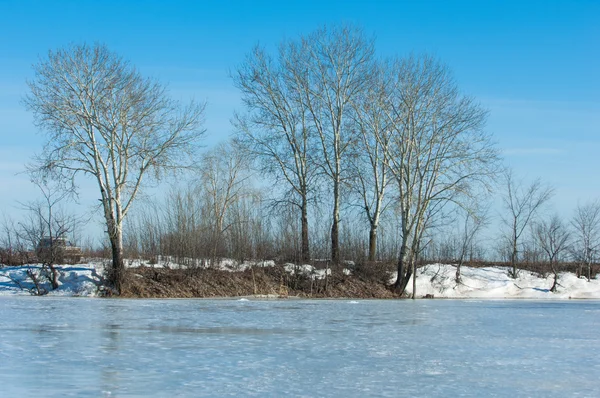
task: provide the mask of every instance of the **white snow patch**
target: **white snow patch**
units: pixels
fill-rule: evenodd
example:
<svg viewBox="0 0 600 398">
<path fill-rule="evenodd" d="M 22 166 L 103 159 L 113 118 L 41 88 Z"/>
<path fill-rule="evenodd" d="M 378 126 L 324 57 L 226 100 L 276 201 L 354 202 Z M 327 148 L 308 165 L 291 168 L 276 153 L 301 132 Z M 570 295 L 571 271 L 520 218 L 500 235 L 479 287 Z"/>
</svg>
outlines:
<svg viewBox="0 0 600 398">
<path fill-rule="evenodd" d="M 102 282 L 103 264 L 89 263 L 87 264 L 65 265 L 57 265 L 56 268 L 59 273 L 58 282 L 58 288 L 52 291 L 50 282 L 46 281 L 40 285 L 47 291 L 49 296 L 97 296 Z M 38 275 L 43 267 L 39 264 L 32 264 L 32 265 L 9 267 L 8 266 L 0 267 L 0 295 L 31 295 L 30 290 L 34 288 L 34 284 L 27 274 L 28 270 Z"/>
<path fill-rule="evenodd" d="M 288 263 L 284 265 L 285 271 L 292 275 L 303 275 L 311 277 L 314 280 L 320 280 L 324 279 L 326 275 L 331 275 L 331 269 L 318 269 L 311 265 L 307 264 L 299 265 Z"/>
<path fill-rule="evenodd" d="M 124 261 L 127 268 L 134 268 L 142 266 L 146 267 L 155 268 L 184 269 L 201 268 L 206 269 L 211 268 L 225 271 L 236 272 L 242 272 L 252 267 L 270 267 L 275 266 L 275 262 L 271 260 L 263 261 L 245 261 L 241 263 L 233 259 L 219 259 L 215 261 L 208 259 L 177 258 L 169 256 L 159 256 L 155 259 L 151 260 L 138 259 L 128 260 Z"/>
<path fill-rule="evenodd" d="M 455 278 L 457 266 L 444 264 L 431 264 L 417 270 L 416 289 L 418 298 L 429 294 L 437 298 L 490 298 L 494 299 L 505 298 L 556 299 L 600 299 L 600 280 L 594 278 L 588 282 L 586 278 L 577 278 L 573 273 L 559 273 L 557 292 L 551 292 L 550 289 L 553 283 L 553 274 L 544 278 L 532 272 L 521 270 L 516 279 L 510 278 L 508 267 L 487 267 L 477 268 L 461 266 L 461 283 L 457 284 Z M 412 277 L 407 286 L 407 293 L 412 295 Z"/>
</svg>

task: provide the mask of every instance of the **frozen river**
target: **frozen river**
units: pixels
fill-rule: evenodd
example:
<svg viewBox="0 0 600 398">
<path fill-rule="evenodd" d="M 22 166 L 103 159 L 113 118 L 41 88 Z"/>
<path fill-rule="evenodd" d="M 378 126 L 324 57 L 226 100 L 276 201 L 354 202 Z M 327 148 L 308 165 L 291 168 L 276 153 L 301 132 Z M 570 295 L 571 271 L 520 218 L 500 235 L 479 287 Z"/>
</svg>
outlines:
<svg viewBox="0 0 600 398">
<path fill-rule="evenodd" d="M 0 297 L 0 397 L 129 396 L 146 397 L 263 396 L 389 396 L 456 397 L 461 396 L 554 397 L 600 397 L 600 301 L 537 302 L 531 301 L 457 301 L 447 300 L 389 301 L 291 301 L 187 300 L 139 300 L 55 298 Z"/>
</svg>

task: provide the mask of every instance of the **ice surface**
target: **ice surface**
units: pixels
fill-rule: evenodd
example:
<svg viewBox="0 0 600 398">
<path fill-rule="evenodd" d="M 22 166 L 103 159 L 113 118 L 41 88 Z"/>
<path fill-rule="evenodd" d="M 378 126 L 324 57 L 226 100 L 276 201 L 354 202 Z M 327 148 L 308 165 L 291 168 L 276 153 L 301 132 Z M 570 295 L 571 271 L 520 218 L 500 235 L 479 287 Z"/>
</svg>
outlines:
<svg viewBox="0 0 600 398">
<path fill-rule="evenodd" d="M 8 397 L 119 396 L 159 397 L 242 396 L 287 396 L 354 397 L 377 396 L 447 397 L 518 396 L 545 397 L 600 396 L 598 353 L 600 301 L 448 300 L 360 301 L 360 305 L 349 305 L 347 300 L 318 301 L 156 300 L 110 300 L 50 297 L 0 297 L 0 395 Z"/>
</svg>

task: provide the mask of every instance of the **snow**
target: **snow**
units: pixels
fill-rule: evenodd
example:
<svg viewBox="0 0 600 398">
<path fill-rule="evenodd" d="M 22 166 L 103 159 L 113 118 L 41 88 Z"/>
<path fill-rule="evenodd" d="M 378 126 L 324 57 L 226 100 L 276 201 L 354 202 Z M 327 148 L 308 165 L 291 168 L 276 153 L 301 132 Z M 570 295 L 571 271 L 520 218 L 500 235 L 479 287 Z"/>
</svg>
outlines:
<svg viewBox="0 0 600 398">
<path fill-rule="evenodd" d="M 584 278 L 578 278 L 572 273 L 559 273 L 558 287 L 556 292 L 548 291 L 553 283 L 553 274 L 543 277 L 528 271 L 520 271 L 516 280 L 510 277 L 507 267 L 487 267 L 475 268 L 463 266 L 461 270 L 461 284 L 455 282 L 456 266 L 446 264 L 431 264 L 417 270 L 417 297 L 431 295 L 435 298 L 478 299 L 600 299 L 600 279 L 593 279 L 589 282 Z M 51 296 L 97 296 L 101 287 L 104 265 L 101 261 L 84 264 L 56 266 L 59 272 L 59 289 L 51 290 L 49 284 L 44 285 Z M 26 271 L 40 272 L 41 264 L 15 267 L 0 266 L 0 295 L 28 295 L 34 286 Z M 323 279 L 326 273 L 331 274 L 331 269 L 317 269 L 310 264 L 296 265 L 288 263 L 284 265 L 284 269 L 291 274 L 301 274 L 316 279 Z M 230 271 L 243 271 L 252 266 L 259 267 L 275 266 L 273 261 L 239 263 L 233 260 L 221 260 L 214 268 Z M 171 267 L 183 267 L 168 261 L 152 264 L 139 260 L 128 262 L 128 266 L 140 265 L 161 267 L 165 265 Z M 407 287 L 407 293 L 412 294 L 412 280 Z M 345 269 L 344 273 L 349 274 L 351 270 Z"/>
<path fill-rule="evenodd" d="M 48 291 L 48 295 L 53 296 L 85 296 L 90 297 L 97 296 L 102 285 L 102 279 L 103 265 L 100 263 L 91 263 L 87 264 L 65 265 L 56 266 L 59 273 L 58 284 L 58 289 L 52 290 L 49 283 L 45 283 L 41 286 Z M 13 267 L 4 266 L 0 268 L 0 296 L 5 295 L 30 295 L 30 289 L 34 289 L 34 284 L 27 274 L 28 270 L 38 275 L 42 267 L 39 263 L 30 265 Z"/>
<path fill-rule="evenodd" d="M 158 256 L 158 260 L 154 261 L 139 259 L 127 260 L 125 265 L 129 268 L 133 268 L 142 266 L 146 267 L 157 268 L 184 269 L 196 267 L 201 268 L 211 268 L 233 272 L 242 272 L 251 267 L 271 267 L 275 265 L 275 262 L 271 260 L 265 261 L 245 261 L 241 263 L 232 259 L 219 259 L 216 263 L 211 265 L 210 260 L 194 259 L 188 258 L 178 259 L 168 256 Z"/>
<path fill-rule="evenodd" d="M 297 265 L 289 263 L 284 265 L 284 269 L 291 275 L 301 275 L 310 276 L 314 280 L 320 280 L 324 279 L 326 275 L 331 275 L 331 269 L 317 269 L 313 266 L 308 264 Z"/>
<path fill-rule="evenodd" d="M 518 273 L 518 277 L 514 279 L 509 276 L 509 269 L 505 267 L 487 267 L 477 268 L 461 266 L 461 284 L 455 282 L 456 266 L 445 264 L 431 264 L 417 270 L 416 288 L 418 297 L 432 295 L 436 298 L 481 298 L 496 299 L 513 298 L 536 299 L 600 299 L 600 280 L 594 278 L 588 282 L 585 278 L 577 278 L 573 273 L 559 273 L 557 292 L 550 292 L 554 277 L 551 273 L 546 277 L 542 277 L 535 273 L 522 270 Z M 412 279 L 407 286 L 407 292 L 412 293 Z"/>
</svg>

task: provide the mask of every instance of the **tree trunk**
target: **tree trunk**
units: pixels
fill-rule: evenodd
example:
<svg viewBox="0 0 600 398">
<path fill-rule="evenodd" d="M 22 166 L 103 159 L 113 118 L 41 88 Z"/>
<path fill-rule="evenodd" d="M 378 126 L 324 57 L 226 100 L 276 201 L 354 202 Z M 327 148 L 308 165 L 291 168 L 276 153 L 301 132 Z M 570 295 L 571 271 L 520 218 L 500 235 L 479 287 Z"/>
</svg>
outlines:
<svg viewBox="0 0 600 398">
<path fill-rule="evenodd" d="M 406 251 L 407 247 L 406 241 L 403 239 L 398 260 L 397 277 L 396 281 L 394 285 L 394 289 L 399 295 L 403 294 L 405 290 L 409 280 L 413 270 L 409 267 L 405 274 L 405 268 L 407 257 Z"/>
<path fill-rule="evenodd" d="M 416 277 L 417 262 L 419 258 L 420 249 L 420 239 L 416 241 L 416 245 L 413 248 L 411 252 L 412 252 L 411 262 L 412 276 L 412 299 L 414 300 L 416 297 Z"/>
<path fill-rule="evenodd" d="M 336 181 L 334 185 L 334 200 L 333 219 L 331 231 L 331 260 L 333 265 L 339 264 L 340 257 L 339 250 L 339 183 Z"/>
<path fill-rule="evenodd" d="M 57 269 L 55 268 L 53 264 L 49 264 L 48 267 L 50 270 L 50 276 L 51 274 L 50 280 L 53 291 L 54 290 L 58 289 L 59 285 L 58 284 L 58 278 L 59 274 Z"/>
<path fill-rule="evenodd" d="M 112 253 L 112 259 L 113 261 L 112 266 L 111 281 L 114 287 L 118 294 L 121 294 L 125 277 L 125 269 L 123 257 L 122 242 L 122 234 L 119 232 L 116 233 L 117 236 L 113 236 L 110 238 Z"/>
<path fill-rule="evenodd" d="M 517 258 L 517 243 L 514 239 L 512 248 L 511 259 L 512 272 L 511 277 L 514 279 L 518 278 L 517 277 L 517 270 L 516 266 Z"/>
<path fill-rule="evenodd" d="M 411 266 L 412 272 L 412 299 L 414 300 L 416 297 L 416 258 L 413 258 L 412 261 L 412 268 Z"/>
<path fill-rule="evenodd" d="M 552 287 L 550 289 L 551 292 L 555 293 L 557 288 L 558 282 L 558 269 L 557 264 L 552 258 L 551 261 L 551 268 L 554 275 L 554 279 Z"/>
<path fill-rule="evenodd" d="M 405 274 L 399 284 L 397 282 L 396 291 L 399 295 L 402 295 L 405 291 L 408 284 L 408 283 L 413 275 L 413 272 L 412 267 L 408 267 L 407 270 L 406 274 Z"/>
<path fill-rule="evenodd" d="M 554 279 L 553 284 L 550 290 L 552 293 L 556 292 L 558 276 L 557 272 L 555 270 L 554 275 Z"/>
<path fill-rule="evenodd" d="M 304 197 L 302 201 L 301 216 L 301 241 L 302 239 L 301 246 L 301 257 L 303 262 L 310 262 L 309 234 L 308 218 L 307 211 L 308 203 Z"/>
<path fill-rule="evenodd" d="M 368 261 L 373 263 L 376 259 L 377 239 L 377 225 L 371 224 L 371 226 L 369 236 L 369 248 Z"/>
<path fill-rule="evenodd" d="M 591 261 L 588 261 L 587 268 L 587 281 L 590 282 L 591 278 Z"/>
</svg>

